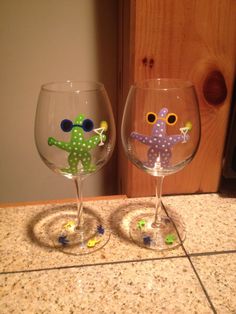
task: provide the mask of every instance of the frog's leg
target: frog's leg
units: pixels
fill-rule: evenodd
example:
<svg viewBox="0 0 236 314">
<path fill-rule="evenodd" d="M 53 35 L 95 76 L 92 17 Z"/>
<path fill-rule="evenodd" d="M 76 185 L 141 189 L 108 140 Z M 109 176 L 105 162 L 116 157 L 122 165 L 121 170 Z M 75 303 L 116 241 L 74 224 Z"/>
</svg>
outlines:
<svg viewBox="0 0 236 314">
<path fill-rule="evenodd" d="M 77 166 L 78 166 L 79 158 L 78 154 L 74 152 L 71 152 L 68 157 L 68 161 L 69 167 L 67 168 L 62 169 L 62 171 L 75 175 L 76 175 L 78 171 Z"/>
<path fill-rule="evenodd" d="M 82 155 L 81 159 L 80 159 L 83 166 L 84 171 L 88 171 L 91 172 L 96 170 L 96 166 L 91 164 L 91 157 L 90 152 L 89 154 L 86 150 Z"/>
<path fill-rule="evenodd" d="M 147 158 L 147 162 L 143 163 L 148 167 L 153 168 L 155 164 L 156 160 L 158 156 L 158 152 L 159 153 L 157 149 L 154 148 L 156 147 L 151 147 L 148 149 Z"/>
<path fill-rule="evenodd" d="M 170 149 L 166 149 L 166 151 L 162 151 L 161 154 L 161 166 L 166 168 L 167 167 L 169 166 L 172 154 Z"/>
</svg>

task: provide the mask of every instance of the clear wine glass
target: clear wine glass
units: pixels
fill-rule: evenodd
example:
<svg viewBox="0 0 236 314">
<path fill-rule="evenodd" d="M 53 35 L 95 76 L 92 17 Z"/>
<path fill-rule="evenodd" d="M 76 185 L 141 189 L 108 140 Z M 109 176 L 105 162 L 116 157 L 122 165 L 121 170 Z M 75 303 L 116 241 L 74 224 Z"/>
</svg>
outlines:
<svg viewBox="0 0 236 314">
<path fill-rule="evenodd" d="M 194 87 L 192 83 L 178 79 L 150 79 L 131 86 L 127 99 L 123 115 L 121 130 L 122 141 L 124 149 L 130 161 L 136 166 L 150 175 L 155 177 L 156 191 L 155 203 L 151 207 L 147 204 L 135 215 L 130 224 L 130 235 L 134 242 L 140 246 L 156 250 L 163 250 L 178 247 L 185 237 L 185 227 L 183 222 L 178 213 L 174 211 L 168 213 L 161 200 L 163 178 L 168 175 L 174 174 L 184 168 L 193 158 L 198 149 L 200 138 L 200 118 L 198 101 Z"/>
<path fill-rule="evenodd" d="M 109 232 L 104 226 L 101 217 L 92 211 L 84 209 L 82 197 L 82 183 L 89 175 L 93 174 L 103 167 L 111 157 L 115 142 L 115 125 L 111 106 L 104 85 L 96 82 L 78 81 L 61 82 L 49 83 L 42 86 L 38 100 L 35 122 L 35 141 L 40 156 L 47 166 L 53 171 L 73 180 L 75 184 L 77 199 L 77 209 L 73 211 L 73 208 L 66 210 L 47 225 L 47 236 L 52 242 L 54 246 L 65 252 L 73 254 L 85 254 L 90 253 L 104 246 L 107 242 L 109 238 Z"/>
</svg>

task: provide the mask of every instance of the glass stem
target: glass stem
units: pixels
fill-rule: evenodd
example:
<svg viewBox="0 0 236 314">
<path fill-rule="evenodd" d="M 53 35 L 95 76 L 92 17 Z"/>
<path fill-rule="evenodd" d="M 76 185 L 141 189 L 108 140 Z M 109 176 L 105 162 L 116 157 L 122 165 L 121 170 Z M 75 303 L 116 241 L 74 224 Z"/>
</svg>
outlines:
<svg viewBox="0 0 236 314">
<path fill-rule="evenodd" d="M 76 188 L 77 204 L 77 229 L 82 229 L 83 227 L 83 214 L 82 216 L 83 210 L 83 205 L 82 188 L 82 179 L 80 178 L 75 178 L 74 180 Z"/>
<path fill-rule="evenodd" d="M 153 223 L 152 226 L 157 228 L 160 227 L 161 223 L 161 217 L 160 212 L 161 214 L 162 203 L 161 199 L 162 195 L 162 188 L 164 176 L 157 176 L 155 182 L 156 197 L 155 198 L 155 218 Z"/>
</svg>

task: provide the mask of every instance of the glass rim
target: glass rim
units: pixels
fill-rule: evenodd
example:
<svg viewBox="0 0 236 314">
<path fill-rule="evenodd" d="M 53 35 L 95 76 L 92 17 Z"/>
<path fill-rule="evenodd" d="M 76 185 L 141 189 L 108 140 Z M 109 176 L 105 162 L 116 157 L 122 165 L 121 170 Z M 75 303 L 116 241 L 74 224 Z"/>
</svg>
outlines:
<svg viewBox="0 0 236 314">
<path fill-rule="evenodd" d="M 104 89 L 104 84 L 100 82 L 96 81 L 88 80 L 66 80 L 64 81 L 53 81 L 45 83 L 41 85 L 41 90 L 43 91 L 59 93 L 76 93 L 85 92 L 96 91 Z"/>
<path fill-rule="evenodd" d="M 191 81 L 182 79 L 180 78 L 151 78 L 153 79 L 149 79 L 138 81 L 131 85 L 133 89 L 134 88 L 135 88 L 147 90 L 162 91 L 179 89 L 190 88 L 194 88 L 194 84 Z M 153 83 L 157 82 L 157 84 L 155 85 L 145 86 L 145 84 Z M 172 84 L 172 86 L 167 86 L 168 81 L 171 85 Z M 174 86 L 173 84 L 177 84 L 176 83 L 180 86 Z M 166 84 L 166 86 L 164 86 L 162 85 Z"/>
</svg>

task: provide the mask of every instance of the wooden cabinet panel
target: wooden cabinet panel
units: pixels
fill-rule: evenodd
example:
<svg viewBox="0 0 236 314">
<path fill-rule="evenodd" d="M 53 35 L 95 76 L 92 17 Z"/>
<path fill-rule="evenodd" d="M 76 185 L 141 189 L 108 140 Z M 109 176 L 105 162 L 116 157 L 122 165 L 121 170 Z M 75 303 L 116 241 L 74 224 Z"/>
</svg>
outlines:
<svg viewBox="0 0 236 314">
<path fill-rule="evenodd" d="M 217 191 L 221 174 L 222 162 L 233 83 L 235 72 L 235 61 L 236 43 L 235 39 L 236 25 L 236 2 L 232 0 L 167 0 L 122 0 L 120 4 L 120 20 L 119 71 L 120 75 L 119 84 L 119 93 L 118 128 L 120 129 L 121 120 L 126 97 L 130 86 L 133 82 L 151 78 L 164 77 L 189 79 L 195 84 L 199 100 L 202 126 L 202 135 L 199 150 L 193 161 L 185 169 L 178 173 L 165 178 L 164 183 L 164 194 L 207 192 L 213 192 Z M 124 155 L 123 149 L 119 138 L 119 168 L 118 175 L 120 192 L 132 196 L 154 195 L 154 179 L 131 164 Z"/>
</svg>

